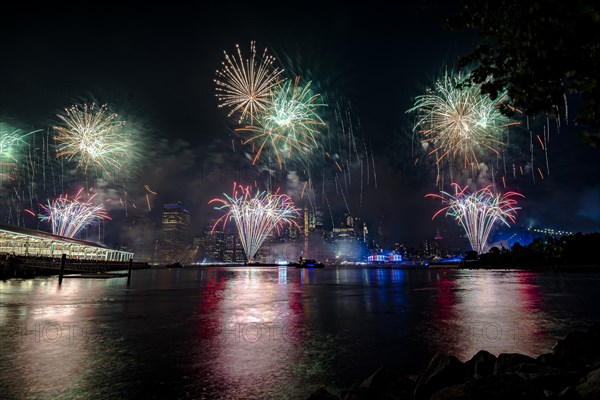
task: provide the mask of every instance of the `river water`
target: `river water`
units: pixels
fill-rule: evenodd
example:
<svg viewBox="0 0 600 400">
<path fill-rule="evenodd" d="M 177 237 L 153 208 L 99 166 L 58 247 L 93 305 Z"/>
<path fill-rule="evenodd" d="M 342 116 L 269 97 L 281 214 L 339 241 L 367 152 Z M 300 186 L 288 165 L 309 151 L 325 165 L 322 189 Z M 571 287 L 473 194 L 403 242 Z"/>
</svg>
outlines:
<svg viewBox="0 0 600 400">
<path fill-rule="evenodd" d="M 534 356 L 550 351 L 555 341 L 574 329 L 583 329 L 600 320 L 600 273 L 586 273 L 455 270 L 409 270 L 348 267 L 303 270 L 292 268 L 205 267 L 199 268 L 134 270 L 130 287 L 126 287 L 126 278 L 100 279 L 65 278 L 60 288 L 56 277 L 0 281 L 0 398 L 72 399 L 172 398 L 215 399 L 304 399 L 321 385 L 338 391 L 382 366 L 413 374 L 425 367 L 431 355 L 441 350 L 465 361 L 482 348 L 494 353 L 519 352 Z"/>
</svg>

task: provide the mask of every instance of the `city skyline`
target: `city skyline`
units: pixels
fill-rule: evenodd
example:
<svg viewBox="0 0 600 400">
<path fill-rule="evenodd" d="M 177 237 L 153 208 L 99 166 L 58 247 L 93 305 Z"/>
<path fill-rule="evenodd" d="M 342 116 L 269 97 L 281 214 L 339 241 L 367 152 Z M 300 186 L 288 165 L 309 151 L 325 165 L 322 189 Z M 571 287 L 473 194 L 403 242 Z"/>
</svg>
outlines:
<svg viewBox="0 0 600 400">
<path fill-rule="evenodd" d="M 205 19 L 206 24 L 193 23 L 183 12 L 147 10 L 138 15 L 127 9 L 123 17 L 99 14 L 82 21 L 75 11 L 53 13 L 53 21 L 37 15 L 19 15 L 1 27 L 5 54 L 11 61 L 0 66 L 0 121 L 27 131 L 42 129 L 49 144 L 64 108 L 92 101 L 107 105 L 142 136 L 136 156 L 144 159 L 135 175 L 112 181 L 89 174 L 74 175 L 65 162 L 60 171 L 69 177 L 67 183 L 54 184 L 53 195 L 72 194 L 82 187 L 93 187 L 111 216 L 98 239 L 112 246 L 127 243 L 127 219 L 146 213 L 157 226 L 163 204 L 182 200 L 193 212 L 192 230 L 199 234 L 212 214 L 208 199 L 228 193 L 234 181 L 244 184 L 260 183 L 290 194 L 298 208 L 322 209 L 324 224 L 332 228 L 347 214 L 360 216 L 374 234 L 383 215 L 389 235 L 401 243 L 420 243 L 440 229 L 447 240 L 465 243 L 455 222 L 447 218 L 430 221 L 438 205 L 423 196 L 438 189 L 436 164 L 415 154 L 422 151 L 413 131 L 413 117 L 405 112 L 443 70 L 455 68 L 457 58 L 470 50 L 474 36 L 464 32 L 444 32 L 441 22 L 453 13 L 451 5 L 425 8 L 411 4 L 393 25 L 384 8 L 363 15 L 359 9 L 324 6 L 313 16 L 310 11 L 299 11 L 283 23 L 283 11 L 270 10 L 256 21 L 271 21 L 272 25 L 243 23 L 207 40 L 219 24 Z M 346 130 L 333 137 L 344 145 L 353 138 L 359 151 L 343 149 L 337 156 L 350 162 L 334 165 L 338 159 L 315 152 L 310 154 L 314 198 L 306 197 L 307 174 L 302 164 L 288 164 L 282 168 L 274 157 L 260 165 L 253 164 L 257 152 L 241 140 L 225 110 L 219 109 L 213 79 L 223 60 L 223 51 L 233 53 L 237 43 L 245 53 L 254 39 L 259 55 L 266 47 L 285 70 L 298 74 L 327 99 L 327 136 L 342 119 Z M 595 149 L 577 138 L 578 128 L 563 124 L 559 133 L 553 121 L 549 125 L 539 119 L 521 120 L 521 127 L 511 132 L 512 158 L 498 159 L 485 166 L 494 170 L 515 169 L 517 178 L 509 180 L 507 189 L 523 192 L 515 227 L 541 226 L 558 230 L 592 232 L 600 228 L 600 180 L 593 172 L 600 166 Z M 19 206 L 4 221 L 45 229 L 45 225 L 23 212 L 49 200 L 40 191 L 24 197 L 28 207 Z M 517 169 L 529 162 L 529 146 L 517 147 L 519 140 L 529 142 L 528 132 L 522 128 L 528 122 L 537 126 L 538 139 L 548 125 L 546 161 L 535 136 L 535 166 L 521 173 Z M 492 172 L 471 178 L 472 191 L 490 182 L 504 191 Z M 228 15 L 231 22 L 244 21 L 245 13 L 255 14 L 253 7 L 241 6 Z M 34 63 L 53 54 L 64 63 Z M 70 35 L 85 25 L 90 27 L 88 36 Z M 12 188 L 4 183 L 3 195 L 14 197 Z M 306 23 L 302 31 L 290 28 Z M 449 176 L 441 188 L 449 189 Z M 575 100 L 570 106 L 575 111 L 578 106 Z M 93 47 L 84 45 L 95 38 Z"/>
<path fill-rule="evenodd" d="M 420 0 L 404 2 L 313 1 L 266 3 L 233 0 L 228 2 L 115 3 L 3 3 L 0 30 L 0 389 L 2 398 L 72 398 L 291 399 L 591 398 L 600 393 L 600 266 L 597 253 L 600 241 L 600 0 Z"/>
</svg>

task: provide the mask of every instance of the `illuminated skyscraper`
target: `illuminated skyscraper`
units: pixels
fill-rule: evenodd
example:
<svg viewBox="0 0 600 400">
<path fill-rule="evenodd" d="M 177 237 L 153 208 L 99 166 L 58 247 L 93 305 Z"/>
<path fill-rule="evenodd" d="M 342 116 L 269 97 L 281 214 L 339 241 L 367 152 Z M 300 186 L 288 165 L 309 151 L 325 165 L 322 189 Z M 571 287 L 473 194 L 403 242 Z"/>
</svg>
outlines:
<svg viewBox="0 0 600 400">
<path fill-rule="evenodd" d="M 178 202 L 179 203 L 165 204 L 163 208 L 162 223 L 162 261 L 168 263 L 181 259 L 190 240 L 190 232 L 191 218 L 190 211 L 184 207 L 182 203 Z"/>
<path fill-rule="evenodd" d="M 304 241 L 304 245 L 303 256 L 306 257 L 308 253 L 309 225 L 309 214 L 307 206 L 305 206 L 304 209 L 303 219 Z"/>
<path fill-rule="evenodd" d="M 309 228 L 310 228 L 309 217 L 309 212 L 307 207 L 305 205 L 303 215 L 303 225 L 304 235 L 305 239 L 308 238 Z"/>
<path fill-rule="evenodd" d="M 225 233 L 224 239 L 224 243 L 223 262 L 246 262 L 246 256 L 241 242 L 239 236 L 237 232 Z"/>
<path fill-rule="evenodd" d="M 246 256 L 241 242 L 239 238 L 239 235 L 231 223 L 225 230 L 220 223 L 215 225 L 217 218 L 210 218 L 203 231 L 203 236 L 197 240 L 198 245 L 200 248 L 198 253 L 203 255 L 201 261 L 208 262 L 246 262 Z"/>
<path fill-rule="evenodd" d="M 205 226 L 199 242 L 200 246 L 201 244 L 203 257 L 202 261 L 207 262 L 222 262 L 225 248 L 225 233 L 222 227 L 222 224 L 215 225 L 217 218 L 210 218 Z"/>
</svg>

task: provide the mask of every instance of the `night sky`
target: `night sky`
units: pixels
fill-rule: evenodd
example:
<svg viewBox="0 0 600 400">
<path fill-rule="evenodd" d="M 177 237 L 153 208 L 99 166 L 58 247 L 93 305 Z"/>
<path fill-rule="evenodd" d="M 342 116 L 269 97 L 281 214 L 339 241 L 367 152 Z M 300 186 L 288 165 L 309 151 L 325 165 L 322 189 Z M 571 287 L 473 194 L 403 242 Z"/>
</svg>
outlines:
<svg viewBox="0 0 600 400">
<path fill-rule="evenodd" d="M 399 7 L 371 1 L 361 8 L 350 4 L 324 5 L 317 3 L 277 4 L 266 7 L 223 2 L 217 5 L 191 7 L 170 5 L 127 7 L 103 3 L 87 4 L 80 9 L 28 9 L 6 8 L 0 28 L 0 118 L 27 129 L 52 127 L 60 110 L 83 99 L 108 103 L 140 128 L 147 162 L 134 181 L 128 183 L 131 197 L 142 196 L 144 183 L 156 190 L 153 214 L 157 220 L 163 202 L 183 201 L 192 210 L 196 231 L 200 232 L 209 215 L 208 200 L 230 190 L 233 180 L 245 177 L 252 168 L 238 141 L 232 149 L 232 124 L 223 109 L 218 109 L 213 80 L 223 58 L 223 49 L 232 52 L 238 42 L 244 51 L 254 39 L 260 52 L 266 45 L 283 66 L 312 81 L 326 98 L 352 105 L 352 117 L 360 123 L 360 133 L 374 150 L 378 187 L 363 187 L 363 207 L 354 189 L 346 199 L 353 214 L 363 217 L 374 232 L 381 217 L 385 215 L 385 231 L 392 239 L 414 245 L 433 235 L 438 226 L 449 240 L 460 233 L 453 220 L 430 220 L 438 205 L 423 196 L 436 190 L 434 169 L 424 161 L 415 165 L 411 145 L 412 116 L 405 114 L 416 96 L 421 94 L 447 65 L 452 66 L 475 45 L 476 35 L 466 32 L 443 31 L 442 20 L 456 11 L 452 4 L 424 6 L 419 3 Z M 556 132 L 553 125 L 548 155 L 551 175 L 542 180 L 518 179 L 509 186 L 525 195 L 518 218 L 517 226 L 534 226 L 585 232 L 600 230 L 600 163 L 597 151 L 577 138 L 577 128 L 570 126 Z M 332 190 L 328 194 L 336 224 L 344 216 L 344 201 Z M 113 209 L 113 228 L 122 223 L 121 211 Z M 513 134 L 516 144 L 528 132 L 516 130 Z M 529 157 L 529 148 L 522 148 L 521 160 Z M 293 191 L 291 183 L 281 181 L 282 187 Z M 536 161 L 545 173 L 545 161 Z"/>
</svg>

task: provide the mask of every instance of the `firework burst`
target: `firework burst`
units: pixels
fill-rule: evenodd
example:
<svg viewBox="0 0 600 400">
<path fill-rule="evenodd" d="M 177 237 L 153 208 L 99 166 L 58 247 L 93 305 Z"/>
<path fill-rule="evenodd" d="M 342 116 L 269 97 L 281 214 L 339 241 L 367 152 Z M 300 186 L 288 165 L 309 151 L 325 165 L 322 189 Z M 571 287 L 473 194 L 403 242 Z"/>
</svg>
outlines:
<svg viewBox="0 0 600 400">
<path fill-rule="evenodd" d="M 4 130 L 0 128 L 0 176 L 4 177 L 5 175 L 9 175 L 9 170 L 17 164 L 21 156 L 21 150 L 25 142 L 24 138 L 34 132 L 24 134 L 19 130 Z"/>
<path fill-rule="evenodd" d="M 22 134 L 20 130 L 8 131 L 4 131 L 0 130 L 0 163 L 4 164 L 7 163 L 16 163 L 18 158 L 17 154 L 21 146 L 25 143 L 24 138 L 29 134 Z"/>
<path fill-rule="evenodd" d="M 440 163 L 445 158 L 461 160 L 465 166 L 470 163 L 478 163 L 478 157 L 487 150 L 499 155 L 499 150 L 504 144 L 502 137 L 504 128 L 510 125 L 518 124 L 500 113 L 498 105 L 506 99 L 506 92 L 502 93 L 495 101 L 481 93 L 480 85 L 461 85 L 464 81 L 460 74 L 451 76 L 446 74 L 443 79 L 436 81 L 433 89 L 428 89 L 427 94 L 417 97 L 414 107 L 407 112 L 417 112 L 417 121 L 414 127 L 422 136 L 422 141 L 432 147 L 428 155 L 435 155 L 436 163 Z"/>
<path fill-rule="evenodd" d="M 226 107 L 230 109 L 228 116 L 238 113 L 240 114 L 239 120 L 240 124 L 245 119 L 253 121 L 257 113 L 265 110 L 270 100 L 270 93 L 283 70 L 273 66 L 275 57 L 268 55 L 266 47 L 261 57 L 257 57 L 255 44 L 253 40 L 250 45 L 250 59 L 244 59 L 240 47 L 236 44 L 237 58 L 224 51 L 225 57 L 222 69 L 216 71 L 217 77 L 214 81 L 216 85 L 216 95 L 219 101 L 219 107 Z"/>
<path fill-rule="evenodd" d="M 445 212 L 447 216 L 453 216 L 463 228 L 470 242 L 472 249 L 478 253 L 483 252 L 492 228 L 498 221 L 510 227 L 510 222 L 515 223 L 516 213 L 519 208 L 515 197 L 525 197 L 521 194 L 516 192 L 507 192 L 501 195 L 491 191 L 491 185 L 472 193 L 467 193 L 468 186 L 461 188 L 458 184 L 452 183 L 455 190 L 454 196 L 442 190 L 439 194 L 429 194 L 425 196 L 441 199 L 446 206 L 435 213 L 432 219 Z"/>
<path fill-rule="evenodd" d="M 77 193 L 74 198 L 68 198 L 68 195 L 62 195 L 52 201 L 48 201 L 48 205 L 40 205 L 45 212 L 45 215 L 39 215 L 41 221 L 50 221 L 53 234 L 65 237 L 73 238 L 84 229 L 95 222 L 106 219 L 110 219 L 106 211 L 102 205 L 94 205 L 92 202 L 96 194 L 89 197 L 87 201 L 83 200 L 81 194 L 83 189 L 80 189 Z"/>
<path fill-rule="evenodd" d="M 277 160 L 281 168 L 284 160 L 299 154 L 305 154 L 318 145 L 316 137 L 319 133 L 319 128 L 325 125 L 317 110 L 325 105 L 318 102 L 320 95 L 313 93 L 310 82 L 303 86 L 299 84 L 298 76 L 293 82 L 289 80 L 275 87 L 272 91 L 270 99 L 264 111 L 258 116 L 257 124 L 236 129 L 240 132 L 248 132 L 251 136 L 242 143 L 247 144 L 254 144 L 258 147 L 253 162 L 255 163 L 260 157 L 265 148 L 269 149 Z"/>
<path fill-rule="evenodd" d="M 292 200 L 287 194 L 258 192 L 253 196 L 249 186 L 243 187 L 234 183 L 233 196 L 225 195 L 224 199 L 212 199 L 208 204 L 222 204 L 214 208 L 220 210 L 227 210 L 227 213 L 217 220 L 213 227 L 213 231 L 220 223 L 225 228 L 228 221 L 232 220 L 235 222 L 244 251 L 249 262 L 253 261 L 255 255 L 267 236 L 275 229 L 279 230 L 284 225 L 297 225 L 294 219 L 300 215 L 294 205 Z"/>
<path fill-rule="evenodd" d="M 127 162 L 130 157 L 133 144 L 130 135 L 125 133 L 123 127 L 126 122 L 117 120 L 117 114 L 109 114 L 106 104 L 98 108 L 95 104 L 90 105 L 84 104 L 83 107 L 76 106 L 66 109 L 64 115 L 57 115 L 63 124 L 54 127 L 56 134 L 55 139 L 58 145 L 57 157 L 64 157 L 69 160 L 76 159 L 80 168 L 86 173 L 91 166 L 106 172 L 109 176 L 111 171 L 120 170 Z"/>
</svg>

